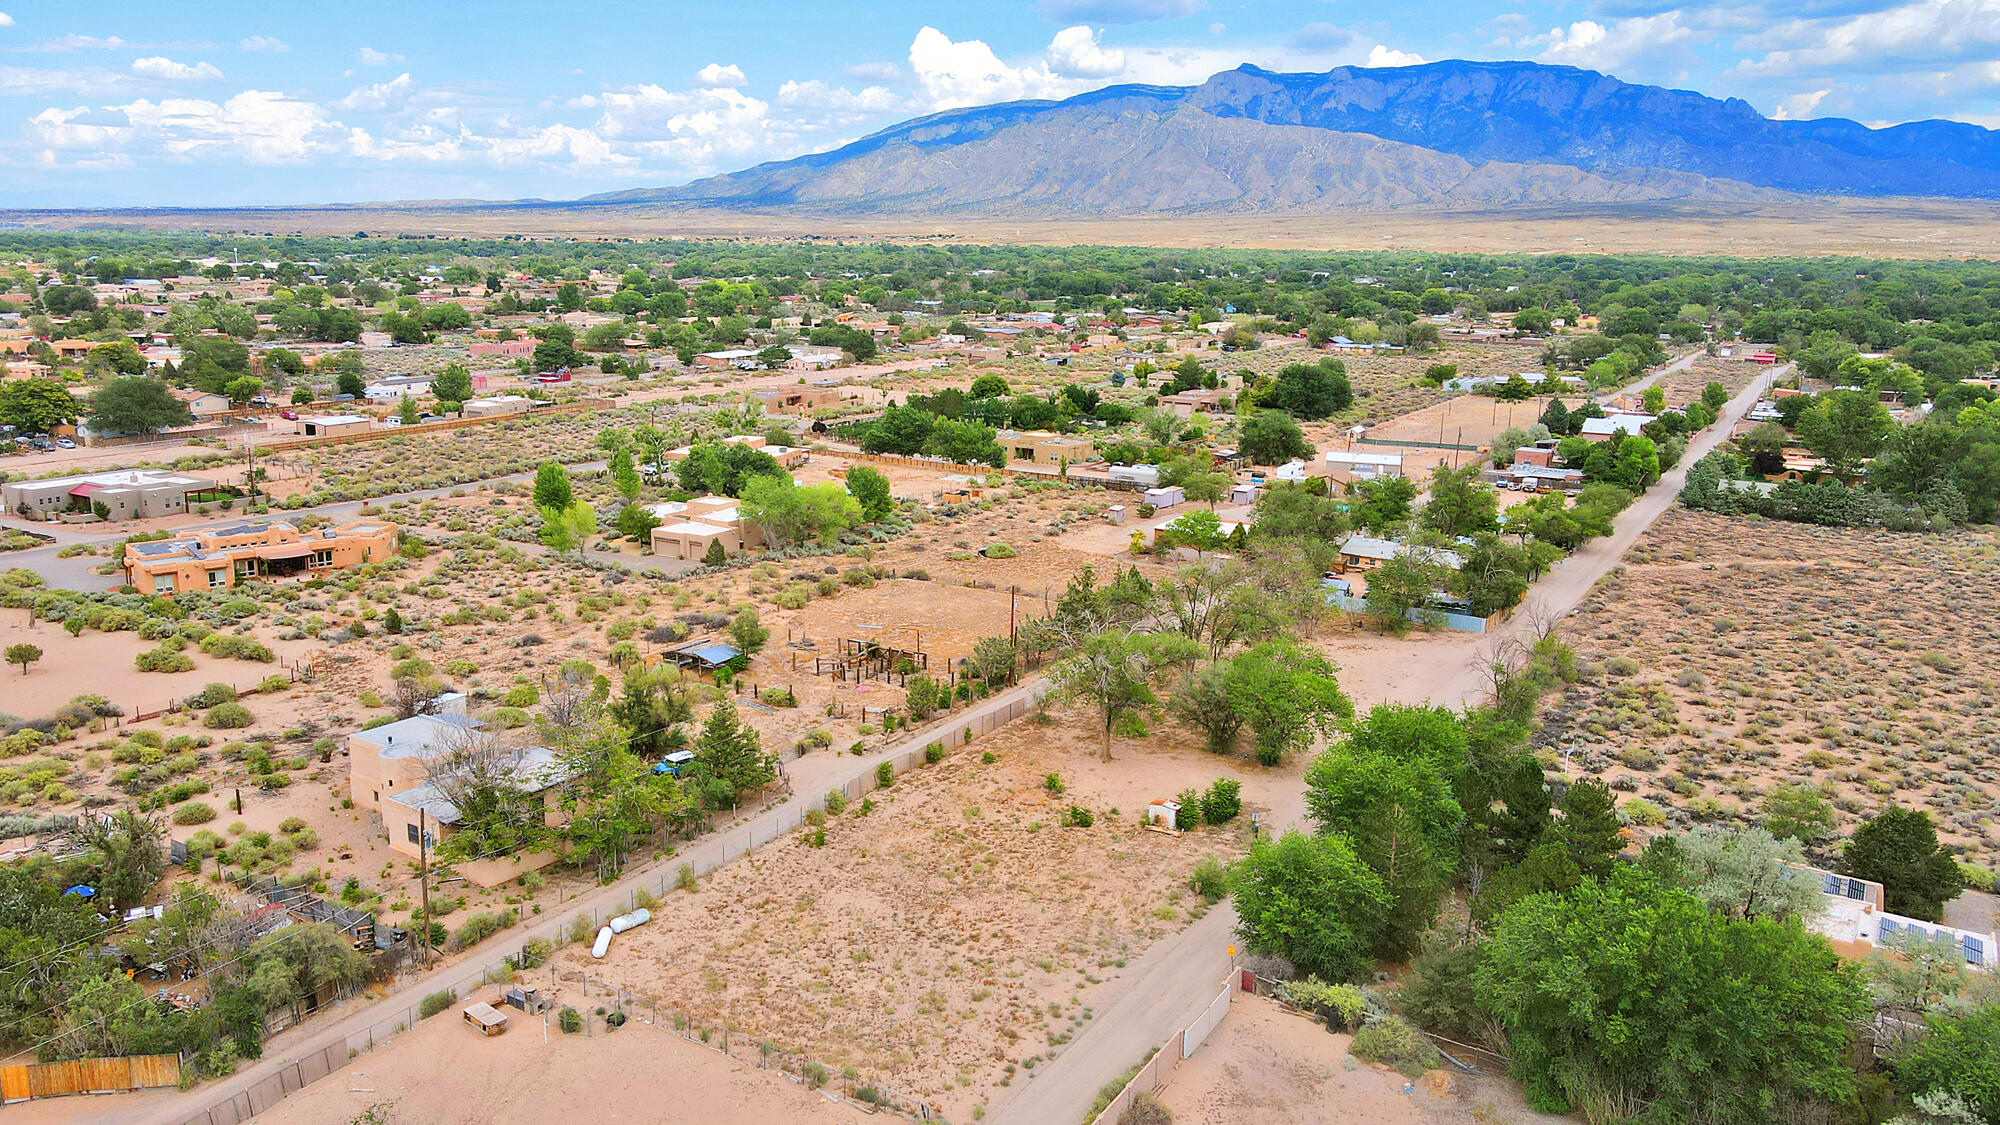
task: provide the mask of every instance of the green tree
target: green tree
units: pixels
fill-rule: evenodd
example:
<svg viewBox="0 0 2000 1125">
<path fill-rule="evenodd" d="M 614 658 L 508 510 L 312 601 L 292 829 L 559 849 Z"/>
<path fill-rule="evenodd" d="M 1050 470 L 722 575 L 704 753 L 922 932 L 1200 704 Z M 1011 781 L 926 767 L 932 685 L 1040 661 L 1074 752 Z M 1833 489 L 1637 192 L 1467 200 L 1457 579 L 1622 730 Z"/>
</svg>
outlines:
<svg viewBox="0 0 2000 1125">
<path fill-rule="evenodd" d="M 1960 894 L 1965 886 L 1964 876 L 1950 851 L 1939 843 L 1929 813 L 1892 805 L 1857 829 L 1842 852 L 1839 867 L 1844 874 L 1884 884 L 1886 909 L 1895 913 L 1934 922 L 1941 917 L 1943 905 Z"/>
<path fill-rule="evenodd" d="M 830 482 L 814 485 L 797 485 L 789 475 L 773 476 L 759 475 L 750 478 L 742 489 L 742 515 L 760 526 L 769 547 L 783 548 L 811 536 L 824 543 L 832 543 L 844 532 L 862 520 L 861 505 L 837 483 Z"/>
<path fill-rule="evenodd" d="M 6 664 L 21 666 L 25 676 L 30 665 L 41 660 L 44 654 L 40 647 L 26 642 L 8 645 L 4 655 Z"/>
<path fill-rule="evenodd" d="M 89 357 L 92 364 L 103 364 L 116 375 L 129 376 L 141 375 L 145 372 L 147 365 L 146 359 L 131 340 L 115 340 L 93 348 Z"/>
<path fill-rule="evenodd" d="M 1565 1113 L 1578 1106 L 1639 1107 L 1653 1120 L 1767 1122 L 1790 1120 L 1784 1109 L 1800 1103 L 1847 1103 L 1856 1079 L 1844 1058 L 1867 1003 L 1858 971 L 1838 958 L 1824 939 L 1786 921 L 1737 921 L 1709 910 L 1691 894 L 1625 868 L 1601 885 L 1585 881 L 1566 894 L 1535 894 L 1515 904 L 1498 920 L 1475 977 L 1486 1008 L 1505 1030 L 1512 1071 L 1536 1110 Z"/>
<path fill-rule="evenodd" d="M 1353 706 L 1337 683 L 1335 666 L 1317 651 L 1289 640 L 1269 640 L 1241 653 L 1230 663 L 1228 681 L 1230 699 L 1252 731 L 1257 757 L 1264 765 L 1277 765 L 1286 754 L 1307 744 L 1315 732 L 1324 734 L 1353 718 Z"/>
<path fill-rule="evenodd" d="M 1794 840 L 1807 847 L 1813 847 L 1833 836 L 1834 812 L 1830 801 L 1814 786 L 1804 783 L 1775 785 L 1766 795 L 1763 804 L 1763 827 L 1775 837 Z"/>
<path fill-rule="evenodd" d="M 1450 570 L 1436 556 L 1436 552 L 1422 549 L 1405 549 L 1369 573 L 1365 595 L 1367 617 L 1378 631 L 1398 636 L 1408 630 L 1411 610 L 1428 621 L 1436 621 L 1437 615 L 1432 605 L 1434 595 L 1450 583 Z"/>
<path fill-rule="evenodd" d="M 1880 451 L 1895 425 L 1886 407 L 1871 393 L 1864 391 L 1832 391 L 1818 397 L 1798 419 L 1796 428 L 1801 441 L 1836 473 L 1849 473 Z"/>
<path fill-rule="evenodd" d="M 59 425 L 73 424 L 81 414 L 79 404 L 63 384 L 52 379 L 29 378 L 0 382 L 0 420 L 24 433 L 47 433 Z"/>
<path fill-rule="evenodd" d="M 567 472 L 561 464 L 552 462 L 543 462 L 538 468 L 532 494 L 533 503 L 539 509 L 567 509 L 574 500 L 574 494 Z"/>
<path fill-rule="evenodd" d="M 967 393 L 967 397 L 973 400 L 1011 396 L 1011 388 L 1006 379 L 1000 375 L 988 373 L 980 376 L 973 380 Z"/>
<path fill-rule="evenodd" d="M 122 377 L 105 384 L 92 398 L 91 428 L 98 433 L 148 434 L 188 422 L 190 417 L 187 407 L 171 395 L 164 384 L 148 377 Z"/>
<path fill-rule="evenodd" d="M 1497 502 L 1493 489 L 1481 479 L 1481 466 L 1475 462 L 1455 470 L 1440 465 L 1433 474 L 1430 484 L 1430 498 L 1418 514 L 1418 524 L 1450 539 L 1497 531 Z"/>
<path fill-rule="evenodd" d="M 1292 460 L 1312 457 L 1315 451 L 1291 416 L 1276 409 L 1258 411 L 1244 420 L 1238 446 L 1240 452 L 1251 464 L 1280 465 Z"/>
<path fill-rule="evenodd" d="M 414 400 L 406 394 L 401 397 L 398 408 L 398 421 L 404 425 L 416 425 L 420 420 L 420 414 Z"/>
<path fill-rule="evenodd" d="M 106 820 L 83 818 L 74 831 L 98 873 L 98 890 L 120 911 L 142 904 L 166 869 L 165 825 L 157 818 L 127 807 Z"/>
<path fill-rule="evenodd" d="M 650 552 L 651 546 L 651 533 L 662 523 L 661 518 L 645 507 L 637 504 L 627 504 L 620 511 L 614 524 L 619 533 L 633 540 Z"/>
<path fill-rule="evenodd" d="M 1275 842 L 1258 839 L 1236 869 L 1231 880 L 1241 937 L 1252 951 L 1287 958 L 1300 972 L 1335 982 L 1355 978 L 1366 969 L 1368 952 L 1375 946 L 1390 900 L 1379 876 L 1362 860 L 1346 837 L 1288 832 Z"/>
<path fill-rule="evenodd" d="M 432 394 L 441 402 L 453 402 L 462 403 L 471 397 L 472 389 L 470 373 L 462 364 L 451 363 L 433 376 L 431 384 Z"/>
<path fill-rule="evenodd" d="M 1725 828 L 1705 825 L 1679 836 L 1674 853 L 1680 879 L 1708 907 L 1735 918 L 1773 918 L 1809 922 L 1822 910 L 1822 891 L 1818 877 L 1803 870 L 1805 859 L 1797 841 L 1781 839 L 1758 827 Z"/>
<path fill-rule="evenodd" d="M 253 376 L 245 375 L 229 381 L 223 388 L 223 392 L 236 407 L 247 405 L 262 394 L 264 390 L 263 381 Z"/>
<path fill-rule="evenodd" d="M 755 358 L 758 365 L 766 370 L 778 370 L 791 360 L 791 353 L 789 349 L 781 345 L 773 344 L 765 347 L 758 351 Z"/>
<path fill-rule="evenodd" d="M 543 521 L 539 533 L 540 542 L 559 553 L 581 552 L 586 545 L 589 536 L 597 530 L 597 515 L 585 501 L 577 500 L 562 508 L 542 507 L 538 509 Z"/>
<path fill-rule="evenodd" d="M 365 383 L 361 373 L 356 371 L 340 371 L 335 378 L 336 393 L 354 398 L 360 398 L 365 393 Z"/>
<path fill-rule="evenodd" d="M 754 606 L 745 606 L 734 617 L 727 628 L 727 633 L 735 647 L 745 655 L 753 655 L 762 650 L 770 636 L 770 629 L 762 624 Z"/>
<path fill-rule="evenodd" d="M 1571 783 L 1557 802 L 1562 818 L 1557 830 L 1557 838 L 1577 866 L 1588 876 L 1600 877 L 1610 871 L 1624 845 L 1614 799 L 1609 788 L 1595 778 L 1586 778 Z"/>
<path fill-rule="evenodd" d="M 695 773 L 703 780 L 714 780 L 723 784 L 729 794 L 728 807 L 734 807 L 743 794 L 761 789 L 776 779 L 775 758 L 762 751 L 757 731 L 740 721 L 734 703 L 726 698 L 716 703 L 693 744 Z"/>
<path fill-rule="evenodd" d="M 1259 405 L 1305 420 L 1324 419 L 1353 405 L 1353 391 L 1342 361 L 1329 358 L 1314 364 L 1292 364 L 1281 369 L 1272 384 L 1259 395 Z"/>
<path fill-rule="evenodd" d="M 845 481 L 847 490 L 860 505 L 863 518 L 869 522 L 878 522 L 894 512 L 895 504 L 887 477 L 877 469 L 866 465 L 858 465 L 849 469 Z"/>
<path fill-rule="evenodd" d="M 609 460 L 608 471 L 618 493 L 628 501 L 637 497 L 643 486 L 643 482 L 636 468 L 631 450 L 627 448 L 619 448 L 613 452 Z"/>
<path fill-rule="evenodd" d="M 1189 666 L 1201 655 L 1199 645 L 1178 633 L 1140 634 L 1110 629 L 1088 637 L 1075 647 L 1073 654 L 1054 667 L 1050 677 L 1059 695 L 1091 704 L 1098 711 L 1103 735 L 1103 759 L 1110 761 L 1113 731 L 1119 717 L 1159 701 L 1154 687 L 1170 669 Z"/>
<path fill-rule="evenodd" d="M 1413 502 L 1417 493 L 1415 484 L 1402 476 L 1383 480 L 1364 481 L 1357 485 L 1355 491 L 1357 501 L 1353 506 L 1353 520 L 1358 526 L 1379 534 L 1396 530 L 1409 519 Z"/>
<path fill-rule="evenodd" d="M 1966 1101 L 1987 1125 L 2000 1120 L 2000 1004 L 1991 1003 L 1967 1010 L 1935 1013 L 1926 1016 L 1926 1033 L 1910 1039 L 1889 1057 L 1896 1090 L 1910 1099 L 1927 1093 L 1948 1092 Z"/>
</svg>

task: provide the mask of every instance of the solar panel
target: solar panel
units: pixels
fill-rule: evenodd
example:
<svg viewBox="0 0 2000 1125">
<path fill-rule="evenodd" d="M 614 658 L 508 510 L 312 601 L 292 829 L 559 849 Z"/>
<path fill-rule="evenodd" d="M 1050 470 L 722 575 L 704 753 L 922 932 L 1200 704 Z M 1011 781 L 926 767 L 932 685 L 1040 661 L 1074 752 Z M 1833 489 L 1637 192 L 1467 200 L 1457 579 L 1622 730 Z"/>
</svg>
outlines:
<svg viewBox="0 0 2000 1125">
<path fill-rule="evenodd" d="M 1984 963 L 1984 951 L 1983 942 L 1974 937 L 1968 935 L 1963 938 L 1963 946 L 1967 962 L 1974 965 L 1980 965 Z"/>
<path fill-rule="evenodd" d="M 1823 887 L 1825 894 L 1838 895 L 1842 893 L 1842 886 L 1843 880 L 1838 876 L 1831 874 L 1823 874 Z"/>
<path fill-rule="evenodd" d="M 1845 896 L 1854 900 L 1862 900 L 1865 896 L 1866 889 L 1865 884 L 1858 880 L 1849 880 Z"/>
<path fill-rule="evenodd" d="M 1883 936 L 1887 936 L 1898 933 L 1902 930 L 1902 926 L 1891 919 L 1883 918 L 1880 924 L 1880 931 Z"/>
</svg>

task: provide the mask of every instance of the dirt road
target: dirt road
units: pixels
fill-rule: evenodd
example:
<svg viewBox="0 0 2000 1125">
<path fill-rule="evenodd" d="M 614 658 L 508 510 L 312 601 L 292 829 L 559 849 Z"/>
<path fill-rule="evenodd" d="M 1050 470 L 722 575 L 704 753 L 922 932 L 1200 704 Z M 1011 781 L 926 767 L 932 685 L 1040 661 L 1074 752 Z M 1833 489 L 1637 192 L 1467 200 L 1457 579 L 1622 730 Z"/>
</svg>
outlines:
<svg viewBox="0 0 2000 1125">
<path fill-rule="evenodd" d="M 1001 1125 L 1080 1121 L 1103 1082 L 1135 1064 L 1177 1030 L 1187 1026 L 1213 998 L 1230 964 L 1237 916 L 1228 903 L 1222 903 L 1188 929 L 1157 944 L 1109 987 L 1097 1006 L 1102 1013 L 1057 1058 L 1036 1070 L 992 1116 Z M 1527 633 L 1535 620 L 1568 615 L 1601 578 L 1618 565 L 1632 545 L 1673 503 L 1684 484 L 1688 467 L 1715 449 L 1774 380 L 1790 371 L 1789 366 L 1767 372 L 1726 405 L 1718 421 L 1692 442 L 1677 466 L 1617 517 L 1612 535 L 1594 540 L 1564 560 L 1538 583 L 1527 603 L 1500 628 L 1484 637 L 1463 633 L 1464 640 L 1426 651 L 1428 673 L 1380 684 L 1377 696 L 1350 689 L 1358 710 L 1382 702 L 1432 702 L 1455 708 L 1477 700 L 1485 693 L 1485 661 L 1502 643 Z M 1274 831 L 1300 826 L 1305 809 L 1302 790 L 1272 812 Z"/>
</svg>

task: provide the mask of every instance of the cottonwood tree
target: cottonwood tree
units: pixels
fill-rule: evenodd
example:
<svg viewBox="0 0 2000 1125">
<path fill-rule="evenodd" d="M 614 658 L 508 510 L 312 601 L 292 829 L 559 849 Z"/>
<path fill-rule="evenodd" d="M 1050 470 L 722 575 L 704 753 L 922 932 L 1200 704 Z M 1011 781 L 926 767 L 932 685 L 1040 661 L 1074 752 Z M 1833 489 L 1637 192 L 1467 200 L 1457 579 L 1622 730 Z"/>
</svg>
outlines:
<svg viewBox="0 0 2000 1125">
<path fill-rule="evenodd" d="M 1200 647 L 1179 633 L 1135 633 L 1122 630 L 1109 630 L 1091 636 L 1052 670 L 1050 677 L 1058 695 L 1091 704 L 1098 712 L 1103 731 L 1103 760 L 1111 761 L 1113 728 L 1121 716 L 1159 701 L 1155 689 L 1169 671 L 1190 666 L 1200 657 Z"/>
<path fill-rule="evenodd" d="M 523 768 L 528 760 L 528 748 L 515 738 L 497 735 L 481 729 L 466 726 L 452 728 L 440 737 L 435 753 L 425 761 L 426 783 L 458 810 L 455 830 L 436 850 L 447 859 L 465 861 L 517 854 L 540 847 L 546 838 L 543 797 L 525 791 Z"/>
<path fill-rule="evenodd" d="M 1287 958 L 1300 972 L 1331 981 L 1349 980 L 1360 975 L 1375 944 L 1390 900 L 1379 876 L 1361 859 L 1348 839 L 1337 835 L 1310 836 L 1289 831 L 1275 842 L 1258 839 L 1238 866 L 1231 881 L 1240 934 L 1251 951 Z"/>
</svg>

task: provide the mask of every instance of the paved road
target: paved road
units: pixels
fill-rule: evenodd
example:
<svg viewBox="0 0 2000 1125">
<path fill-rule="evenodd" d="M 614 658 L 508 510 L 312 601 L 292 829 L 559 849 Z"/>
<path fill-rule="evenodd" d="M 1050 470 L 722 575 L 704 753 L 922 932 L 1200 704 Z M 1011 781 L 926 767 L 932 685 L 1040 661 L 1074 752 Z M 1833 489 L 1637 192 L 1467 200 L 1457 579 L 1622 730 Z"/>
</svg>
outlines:
<svg viewBox="0 0 2000 1125">
<path fill-rule="evenodd" d="M 1175 1032 L 1189 1025 L 1214 997 L 1228 969 L 1237 918 L 1228 903 L 1222 903 L 1189 929 L 1161 941 L 1132 963 L 1095 1003 L 1100 1015 L 1052 1061 L 1036 1069 L 1025 1084 L 1018 1083 L 990 1117 L 999 1125 L 1040 1125 L 1081 1121 L 1103 1083 L 1135 1064 Z M 1570 614 L 1604 575 L 1618 565 L 1639 536 L 1670 508 L 1685 482 L 1688 467 L 1715 448 L 1776 378 L 1790 372 L 1787 366 L 1767 372 L 1726 405 L 1719 420 L 1691 443 L 1679 464 L 1617 517 L 1612 535 L 1594 540 L 1567 558 L 1536 585 L 1531 600 L 1502 627 L 1483 639 L 1467 633 L 1465 642 L 1447 649 L 1430 677 L 1401 684 L 1384 702 L 1432 702 L 1457 708 L 1484 697 L 1486 662 L 1499 645 L 1529 633 L 1536 619 Z M 1303 826 L 1304 805 L 1302 789 L 1273 810 L 1273 830 Z M 1356 699 L 1357 706 L 1378 702 Z"/>
</svg>

